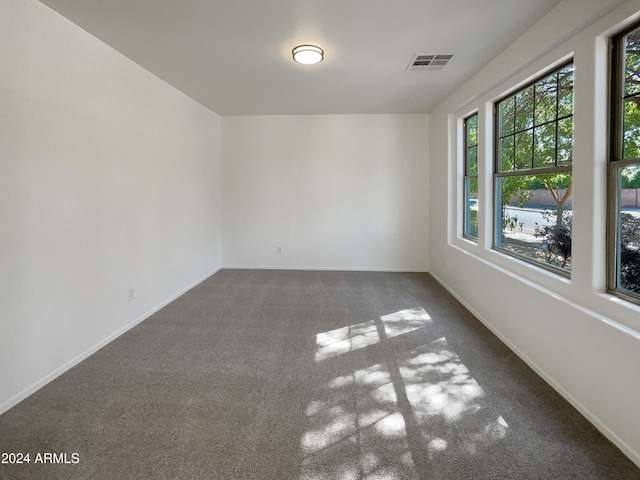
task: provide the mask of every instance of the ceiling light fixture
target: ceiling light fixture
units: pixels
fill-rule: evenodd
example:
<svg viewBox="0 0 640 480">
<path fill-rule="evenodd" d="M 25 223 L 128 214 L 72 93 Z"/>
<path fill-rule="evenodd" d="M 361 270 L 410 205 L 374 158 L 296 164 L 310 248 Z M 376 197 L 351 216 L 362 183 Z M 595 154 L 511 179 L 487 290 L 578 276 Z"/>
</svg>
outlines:
<svg viewBox="0 0 640 480">
<path fill-rule="evenodd" d="M 293 58 L 296 62 L 309 65 L 318 63 L 323 60 L 324 53 L 321 48 L 313 45 L 302 45 L 295 47 L 292 51 Z"/>
</svg>

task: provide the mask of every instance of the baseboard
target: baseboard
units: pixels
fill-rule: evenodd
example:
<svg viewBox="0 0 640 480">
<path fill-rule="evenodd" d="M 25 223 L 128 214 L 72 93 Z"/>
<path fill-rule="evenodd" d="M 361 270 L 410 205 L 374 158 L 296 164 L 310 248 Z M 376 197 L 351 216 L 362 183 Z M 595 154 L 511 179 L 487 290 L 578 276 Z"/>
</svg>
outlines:
<svg viewBox="0 0 640 480">
<path fill-rule="evenodd" d="M 41 379 L 37 381 L 22 391 L 0 404 L 0 415 L 19 403 L 88 357 L 149 317 L 179 297 L 219 271 L 222 267 L 218 267 L 211 272 L 202 277 L 181 290 L 128 324 L 124 326 L 56 369 Z"/>
<path fill-rule="evenodd" d="M 301 271 L 341 271 L 345 272 L 349 271 L 362 272 L 387 272 L 410 273 L 428 273 L 427 269 L 390 268 L 351 267 L 313 267 L 307 266 L 303 267 L 297 266 L 270 266 L 258 265 L 254 266 L 244 265 L 223 265 L 221 269 L 255 270 L 278 270 Z"/>
<path fill-rule="evenodd" d="M 484 325 L 543 379 L 573 406 L 607 438 L 613 443 L 633 462 L 640 468 L 640 452 L 637 452 L 611 430 L 594 414 L 558 383 L 543 369 L 538 365 L 508 339 L 486 319 L 462 298 L 439 277 L 433 273 L 429 274 L 437 281 Z"/>
</svg>

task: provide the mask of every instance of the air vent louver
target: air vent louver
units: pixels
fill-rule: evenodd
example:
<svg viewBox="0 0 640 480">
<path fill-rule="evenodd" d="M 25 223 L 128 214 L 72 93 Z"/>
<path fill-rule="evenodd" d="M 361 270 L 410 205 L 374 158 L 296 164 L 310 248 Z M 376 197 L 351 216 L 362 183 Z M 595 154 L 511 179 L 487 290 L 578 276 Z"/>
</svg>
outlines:
<svg viewBox="0 0 640 480">
<path fill-rule="evenodd" d="M 416 54 L 414 56 L 406 69 L 408 71 L 440 70 L 450 61 L 453 55 L 447 54 L 421 55 Z"/>
</svg>

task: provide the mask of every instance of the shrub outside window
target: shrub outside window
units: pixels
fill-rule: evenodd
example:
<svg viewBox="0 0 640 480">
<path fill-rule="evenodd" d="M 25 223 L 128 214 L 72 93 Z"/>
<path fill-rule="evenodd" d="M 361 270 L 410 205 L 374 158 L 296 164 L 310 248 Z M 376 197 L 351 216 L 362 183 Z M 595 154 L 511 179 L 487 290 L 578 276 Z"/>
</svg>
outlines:
<svg viewBox="0 0 640 480">
<path fill-rule="evenodd" d="M 526 87 L 497 102 L 495 108 L 496 133 L 495 146 L 496 153 L 494 174 L 495 190 L 495 220 L 494 249 L 566 276 L 570 276 L 571 266 L 572 179 L 573 145 L 573 63 L 568 63 L 545 75 Z"/>
<path fill-rule="evenodd" d="M 463 237 L 477 241 L 478 233 L 478 210 L 479 206 L 478 201 L 478 115 L 476 113 L 464 120 L 464 187 Z"/>
<path fill-rule="evenodd" d="M 608 213 L 609 291 L 634 302 L 640 303 L 640 102 L 640 23 L 612 38 L 611 84 L 612 86 L 610 160 L 609 165 Z"/>
</svg>

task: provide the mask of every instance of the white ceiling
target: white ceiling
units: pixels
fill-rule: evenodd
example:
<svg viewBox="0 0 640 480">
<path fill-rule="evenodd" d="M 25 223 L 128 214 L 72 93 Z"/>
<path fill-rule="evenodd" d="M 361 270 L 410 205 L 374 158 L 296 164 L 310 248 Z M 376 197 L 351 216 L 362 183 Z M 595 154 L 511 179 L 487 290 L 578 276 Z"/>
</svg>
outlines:
<svg viewBox="0 0 640 480">
<path fill-rule="evenodd" d="M 426 113 L 554 7 L 561 0 L 40 0 L 148 70 L 220 115 L 376 113 Z M 414 54 L 454 54 L 453 58 L 442 71 L 405 71 Z M 316 44 L 325 50 L 325 61 L 315 66 L 297 65 L 291 58 L 291 48 L 304 43 Z"/>
</svg>

